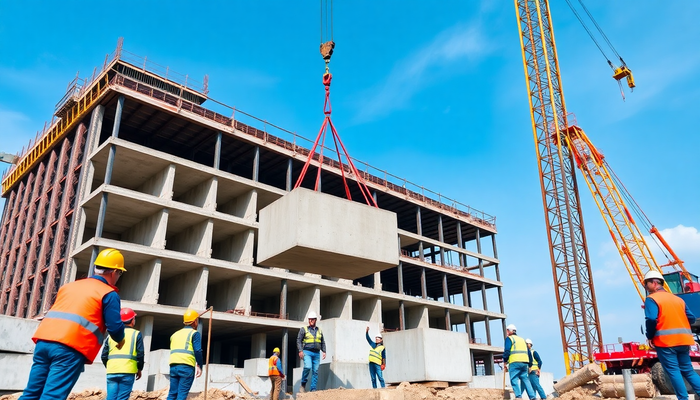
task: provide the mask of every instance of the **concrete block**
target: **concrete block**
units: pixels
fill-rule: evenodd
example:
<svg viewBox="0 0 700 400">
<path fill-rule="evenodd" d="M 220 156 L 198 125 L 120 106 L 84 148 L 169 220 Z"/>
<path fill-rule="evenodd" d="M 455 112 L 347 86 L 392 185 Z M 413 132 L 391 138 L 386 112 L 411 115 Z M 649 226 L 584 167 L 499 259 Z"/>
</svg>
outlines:
<svg viewBox="0 0 700 400">
<path fill-rule="evenodd" d="M 319 368 L 319 374 L 317 386 L 317 390 L 335 389 L 339 388 L 352 389 L 371 389 L 372 387 L 369 372 L 368 362 L 357 363 L 339 362 L 332 362 L 327 364 L 321 364 Z M 298 393 L 301 383 L 301 376 L 303 371 L 303 367 L 298 367 L 293 370 L 293 375 L 294 379 L 293 386 L 293 393 Z M 310 383 L 311 377 L 309 377 L 306 387 L 306 391 L 310 390 Z"/>
<path fill-rule="evenodd" d="M 259 223 L 258 264 L 349 279 L 359 278 L 398 265 L 397 234 L 398 236 L 396 214 L 352 201 L 302 188 L 297 188 L 260 211 Z"/>
<path fill-rule="evenodd" d="M 244 376 L 261 376 L 268 377 L 268 358 L 255 358 L 251 359 L 244 360 Z"/>
<path fill-rule="evenodd" d="M 258 392 L 255 398 L 266 398 L 269 396 L 271 388 L 271 384 L 268 376 L 246 376 L 248 375 L 240 377 L 253 392 Z M 244 389 L 240 389 L 240 393 L 245 393 Z"/>
<path fill-rule="evenodd" d="M 0 315 L 0 341 L 0 351 L 4 351 L 18 353 L 33 353 L 35 344 L 31 339 L 39 325 L 39 321 Z"/>
<path fill-rule="evenodd" d="M 331 319 L 318 321 L 318 326 L 322 329 L 326 343 L 327 351 L 326 359 L 321 361 L 322 364 L 334 362 L 357 363 L 367 363 L 369 354 L 370 347 L 365 338 L 366 331 L 366 327 L 370 326 L 370 335 L 373 335 L 380 331 L 381 326 L 376 323 L 371 323 L 364 321 L 337 319 Z"/>
<path fill-rule="evenodd" d="M 420 328 L 383 334 L 387 353 L 387 367 L 383 374 L 387 383 L 399 383 L 405 381 L 415 382 L 426 381 L 470 382 L 472 378 L 471 361 L 468 337 L 466 333 L 426 328 Z M 449 352 L 449 357 L 445 357 L 445 352 Z"/>
</svg>

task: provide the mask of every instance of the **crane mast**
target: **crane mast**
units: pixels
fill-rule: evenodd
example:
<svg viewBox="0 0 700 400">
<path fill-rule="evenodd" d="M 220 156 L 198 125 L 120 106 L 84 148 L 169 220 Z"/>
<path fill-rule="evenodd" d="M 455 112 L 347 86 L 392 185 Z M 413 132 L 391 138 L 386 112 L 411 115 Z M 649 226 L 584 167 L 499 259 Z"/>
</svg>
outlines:
<svg viewBox="0 0 700 400">
<path fill-rule="evenodd" d="M 602 350 L 601 332 L 594 288 L 576 178 L 573 154 L 565 144 L 564 131 L 568 127 L 567 116 L 548 0 L 515 0 L 516 10 L 535 142 L 551 263 L 560 322 L 561 337 L 567 374 L 579 369 L 592 360 L 593 353 Z"/>
</svg>

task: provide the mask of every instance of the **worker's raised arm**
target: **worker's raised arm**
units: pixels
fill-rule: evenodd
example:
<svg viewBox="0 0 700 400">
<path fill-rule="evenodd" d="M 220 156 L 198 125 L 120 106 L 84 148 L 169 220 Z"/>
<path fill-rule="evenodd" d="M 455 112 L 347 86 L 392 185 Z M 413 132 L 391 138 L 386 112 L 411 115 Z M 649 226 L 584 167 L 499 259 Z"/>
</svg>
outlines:
<svg viewBox="0 0 700 400">
<path fill-rule="evenodd" d="M 376 348 L 376 343 L 372 341 L 368 333 L 368 331 L 366 331 L 366 339 L 368 343 L 372 348 Z M 368 327 L 367 329 L 369 329 Z"/>
</svg>

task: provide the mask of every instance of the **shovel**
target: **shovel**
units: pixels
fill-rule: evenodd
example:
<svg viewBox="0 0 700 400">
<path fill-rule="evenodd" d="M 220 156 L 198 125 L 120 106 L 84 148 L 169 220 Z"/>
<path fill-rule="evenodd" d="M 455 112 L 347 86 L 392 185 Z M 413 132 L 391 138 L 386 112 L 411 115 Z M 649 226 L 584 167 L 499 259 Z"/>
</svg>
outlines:
<svg viewBox="0 0 700 400">
<path fill-rule="evenodd" d="M 506 370 L 504 367 L 503 372 L 503 399 L 510 400 L 510 394 L 506 388 Z"/>
</svg>

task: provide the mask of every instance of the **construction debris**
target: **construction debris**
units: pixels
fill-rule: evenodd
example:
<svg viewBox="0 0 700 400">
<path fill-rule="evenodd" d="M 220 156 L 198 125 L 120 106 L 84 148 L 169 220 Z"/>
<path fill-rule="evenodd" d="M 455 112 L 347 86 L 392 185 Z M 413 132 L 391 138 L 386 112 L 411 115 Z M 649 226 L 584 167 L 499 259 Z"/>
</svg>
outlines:
<svg viewBox="0 0 700 400">
<path fill-rule="evenodd" d="M 428 387 L 421 384 L 412 384 L 404 382 L 395 388 L 379 389 L 335 389 L 312 392 L 301 393 L 297 394 L 297 400 L 324 400 L 328 399 L 339 400 L 457 400 L 495 400 L 502 397 L 502 391 L 499 389 L 474 389 L 463 386 L 448 387 L 443 389 L 432 387 Z"/>
<path fill-rule="evenodd" d="M 597 390 L 595 385 L 584 385 L 573 389 L 559 396 L 557 400 L 600 400 L 601 398 L 597 394 Z"/>
<path fill-rule="evenodd" d="M 573 373 L 561 379 L 554 385 L 555 393 L 562 394 L 572 390 L 594 380 L 603 374 L 603 372 L 599 366 L 595 363 L 590 363 Z"/>
<path fill-rule="evenodd" d="M 623 377 L 622 375 L 603 375 L 598 378 L 598 389 L 602 397 L 609 398 L 625 397 L 625 391 Z M 636 397 L 650 398 L 654 397 L 656 393 L 656 389 L 654 385 L 650 374 L 632 374 L 632 384 L 634 389 L 634 393 Z"/>
</svg>

